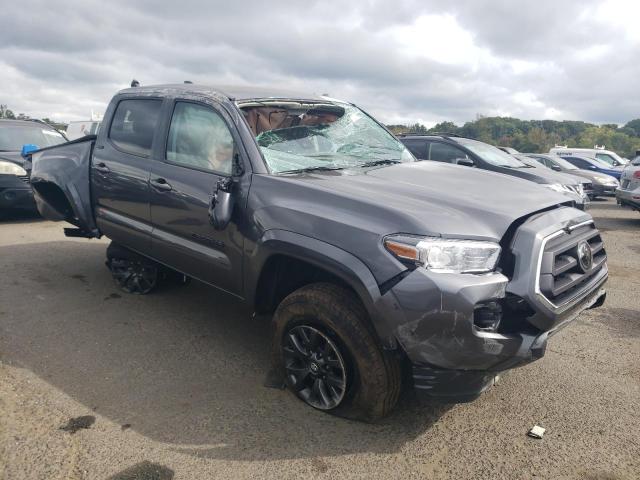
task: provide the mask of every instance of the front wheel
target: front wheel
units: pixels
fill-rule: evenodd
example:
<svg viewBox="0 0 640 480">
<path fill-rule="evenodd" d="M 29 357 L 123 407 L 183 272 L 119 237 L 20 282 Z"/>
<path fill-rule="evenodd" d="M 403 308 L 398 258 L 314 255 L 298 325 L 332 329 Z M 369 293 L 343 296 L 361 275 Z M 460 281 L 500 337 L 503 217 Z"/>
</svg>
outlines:
<svg viewBox="0 0 640 480">
<path fill-rule="evenodd" d="M 278 307 L 274 316 L 273 350 L 275 359 L 285 378 L 288 387 L 298 398 L 314 408 L 350 418 L 369 421 L 382 417 L 391 411 L 398 399 L 401 385 L 400 364 L 394 353 L 383 350 L 376 340 L 375 333 L 367 318 L 367 313 L 359 300 L 352 292 L 333 284 L 319 283 L 303 287 L 286 297 Z"/>
<path fill-rule="evenodd" d="M 128 293 L 142 295 L 150 293 L 157 287 L 159 278 L 159 269 L 156 263 L 141 256 L 127 249 L 116 244 L 112 243 L 107 250 L 107 266 L 110 270 L 115 283 L 124 291 Z"/>
</svg>

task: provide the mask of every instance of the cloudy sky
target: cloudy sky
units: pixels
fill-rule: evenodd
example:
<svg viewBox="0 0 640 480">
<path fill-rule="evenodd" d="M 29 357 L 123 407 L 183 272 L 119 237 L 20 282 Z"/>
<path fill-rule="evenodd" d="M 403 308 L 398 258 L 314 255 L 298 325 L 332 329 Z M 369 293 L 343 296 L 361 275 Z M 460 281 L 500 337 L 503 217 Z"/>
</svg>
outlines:
<svg viewBox="0 0 640 480">
<path fill-rule="evenodd" d="M 481 115 L 507 115 L 522 118 L 578 119 L 600 123 L 622 123 L 640 116 L 640 2 L 636 0 L 459 0 L 447 2 L 429 0 L 407 1 L 293 1 L 271 2 L 250 0 L 108 1 L 3 0 L 0 14 L 0 102 L 17 112 L 64 121 L 88 118 L 92 111 L 103 112 L 112 94 L 135 78 L 144 84 L 192 81 L 200 83 L 275 85 L 354 101 L 387 123 L 421 122 L 430 125 L 446 119 L 460 124 Z"/>
</svg>

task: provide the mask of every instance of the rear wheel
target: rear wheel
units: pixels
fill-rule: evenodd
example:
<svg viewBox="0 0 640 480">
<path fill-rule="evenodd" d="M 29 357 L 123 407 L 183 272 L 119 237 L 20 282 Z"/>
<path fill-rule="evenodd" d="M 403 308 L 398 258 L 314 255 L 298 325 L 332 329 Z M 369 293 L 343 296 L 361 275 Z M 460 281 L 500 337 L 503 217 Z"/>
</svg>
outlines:
<svg viewBox="0 0 640 480">
<path fill-rule="evenodd" d="M 303 287 L 286 297 L 278 307 L 274 317 L 273 353 L 291 391 L 299 398 L 312 407 L 345 417 L 362 420 L 374 420 L 388 414 L 398 401 L 401 384 L 400 363 L 393 353 L 382 349 L 368 320 L 366 311 L 359 300 L 352 292 L 333 284 L 319 283 Z"/>
</svg>

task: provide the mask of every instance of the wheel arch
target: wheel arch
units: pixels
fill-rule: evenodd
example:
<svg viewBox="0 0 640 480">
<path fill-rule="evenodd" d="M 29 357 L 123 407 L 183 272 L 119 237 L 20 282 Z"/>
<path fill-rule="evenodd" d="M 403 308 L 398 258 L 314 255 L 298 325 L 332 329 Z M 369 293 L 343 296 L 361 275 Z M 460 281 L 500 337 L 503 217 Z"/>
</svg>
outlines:
<svg viewBox="0 0 640 480">
<path fill-rule="evenodd" d="M 246 302 L 255 308 L 258 313 L 272 313 L 285 296 L 304 285 L 317 282 L 332 282 L 351 290 L 364 306 L 374 329 L 385 348 L 395 348 L 397 344 L 389 326 L 379 317 L 375 304 L 381 295 L 379 286 L 370 270 L 362 261 L 353 255 L 335 246 L 310 237 L 283 230 L 268 230 L 257 243 L 253 254 L 248 257 L 245 266 Z M 288 277 L 283 288 L 280 282 L 285 271 Z"/>
</svg>

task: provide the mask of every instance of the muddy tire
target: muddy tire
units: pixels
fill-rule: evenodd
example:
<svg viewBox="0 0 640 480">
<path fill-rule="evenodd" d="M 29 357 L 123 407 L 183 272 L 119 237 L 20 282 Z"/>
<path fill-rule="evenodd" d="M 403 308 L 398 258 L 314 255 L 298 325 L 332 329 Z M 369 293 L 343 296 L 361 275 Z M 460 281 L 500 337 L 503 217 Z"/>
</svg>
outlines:
<svg viewBox="0 0 640 480">
<path fill-rule="evenodd" d="M 318 283 L 303 287 L 287 296 L 277 308 L 273 321 L 273 353 L 275 366 L 285 378 L 288 388 L 299 398 L 311 406 L 336 415 L 358 420 L 373 421 L 386 415 L 393 409 L 399 397 L 401 386 L 401 375 L 400 362 L 393 352 L 383 350 L 377 341 L 365 309 L 353 293 L 336 285 L 325 283 Z"/>
<path fill-rule="evenodd" d="M 116 284 L 121 290 L 131 294 L 142 295 L 150 293 L 157 287 L 160 275 L 160 268 L 155 262 L 112 242 L 107 249 L 107 259 L 106 264 L 109 269 Z"/>
</svg>

